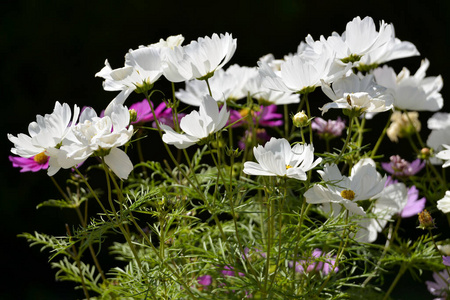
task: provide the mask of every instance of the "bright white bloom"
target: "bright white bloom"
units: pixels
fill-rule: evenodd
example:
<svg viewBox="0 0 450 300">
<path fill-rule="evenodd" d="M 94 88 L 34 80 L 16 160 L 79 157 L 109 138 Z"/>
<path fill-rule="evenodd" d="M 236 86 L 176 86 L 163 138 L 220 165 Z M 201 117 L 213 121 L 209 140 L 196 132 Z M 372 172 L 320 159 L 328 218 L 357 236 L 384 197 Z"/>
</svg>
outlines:
<svg viewBox="0 0 450 300">
<path fill-rule="evenodd" d="M 114 103 L 112 106 L 109 114 L 105 113 L 103 118 L 98 117 L 95 111 L 91 108 L 87 108 L 81 113 L 79 123 L 73 127 L 72 132 L 63 143 L 60 149 L 52 149 L 50 152 L 50 157 L 54 156 L 57 160 L 54 165 L 50 164 L 49 173 L 56 173 L 61 168 L 71 168 L 83 162 L 91 156 L 99 156 L 104 157 L 105 162 L 118 177 L 125 180 L 134 167 L 127 154 L 118 148 L 129 141 L 133 133 L 133 126 L 129 125 L 130 121 L 130 115 L 127 107 L 120 104 Z"/>
<path fill-rule="evenodd" d="M 232 65 L 225 71 L 222 69 L 217 70 L 214 74 L 214 76 L 209 79 L 209 83 L 213 99 L 224 102 L 227 100 L 238 100 L 247 96 L 247 92 L 245 90 L 245 86 L 250 78 L 256 77 L 258 74 L 256 68 L 242 67 L 238 65 Z M 204 81 L 194 80 L 186 81 L 186 87 L 176 92 L 176 96 L 181 102 L 198 107 L 205 95 L 210 94 L 207 85 Z"/>
<path fill-rule="evenodd" d="M 105 67 L 100 70 L 95 76 L 104 78 L 103 86 L 106 91 L 120 91 L 120 93 L 111 101 L 118 104 L 123 104 L 130 94 L 134 91 L 140 92 L 148 90 L 162 75 L 162 66 L 160 54 L 160 50 L 156 48 L 143 47 L 136 50 L 130 50 L 125 56 L 125 66 L 114 70 L 113 71 L 107 59 L 105 62 Z M 106 108 L 107 113 L 111 109 L 111 105 Z"/>
<path fill-rule="evenodd" d="M 444 129 L 445 128 L 450 126 L 450 113 L 446 113 L 438 112 L 433 114 L 433 116 L 428 119 L 427 124 L 428 128 L 432 130 Z"/>
<path fill-rule="evenodd" d="M 421 111 L 435 111 L 440 110 L 443 106 L 443 99 L 441 94 L 439 93 L 443 86 L 443 81 L 441 76 L 433 77 L 425 77 L 429 64 L 429 60 L 423 59 L 420 67 L 414 75 L 410 77 L 410 71 L 404 67 L 398 75 L 396 75 L 393 69 L 387 66 L 383 66 L 383 68 L 378 68 L 373 71 L 374 76 L 377 83 L 387 88 L 389 93 L 393 94 L 394 100 L 394 106 L 399 109 Z"/>
<path fill-rule="evenodd" d="M 388 24 L 381 20 L 379 32 L 377 31 L 373 19 L 369 17 L 362 19 L 359 16 L 354 18 L 351 22 L 347 23 L 345 32 L 341 35 L 335 32 L 329 37 L 327 39 L 321 38 L 321 41 L 333 49 L 336 54 L 336 58 L 345 62 L 350 61 L 357 61 L 364 55 L 376 50 L 391 40 L 393 30 L 392 25 Z"/>
<path fill-rule="evenodd" d="M 264 78 L 263 84 L 266 88 L 278 91 L 290 93 L 309 93 L 322 84 L 322 81 L 331 82 L 335 79 L 343 75 L 348 71 L 348 67 L 344 66 L 337 68 L 334 62 L 334 57 L 332 53 L 328 52 L 321 55 L 310 57 L 295 55 L 280 64 L 280 71 L 275 71 L 267 63 L 260 61 L 258 63 L 260 75 Z"/>
<path fill-rule="evenodd" d="M 306 172 L 314 168 L 321 162 L 321 158 L 319 158 L 314 161 L 314 149 L 312 145 L 302 144 L 297 144 L 292 148 L 287 140 L 283 138 L 277 139 L 272 137 L 270 141 L 263 146 L 259 145 L 253 149 L 255 158 L 258 163 L 252 162 L 245 162 L 243 172 L 248 175 L 267 176 L 284 176 L 300 180 L 306 180 L 307 178 Z"/>
<path fill-rule="evenodd" d="M 375 241 L 379 232 L 381 232 L 386 225 L 388 221 L 390 221 L 394 215 L 401 213 L 408 200 L 408 191 L 404 183 L 394 183 L 385 187 L 381 193 L 373 197 L 375 200 L 372 210 L 371 210 L 373 217 L 365 217 L 360 220 L 360 229 L 356 234 L 356 239 L 361 242 L 370 243 Z"/>
<path fill-rule="evenodd" d="M 235 51 L 237 46 L 237 40 L 232 38 L 232 34 L 226 33 L 225 35 L 221 34 L 220 37 L 215 33 L 210 37 L 200 38 L 183 47 L 179 46 L 175 47 L 171 50 L 165 52 L 164 76 L 170 81 L 175 82 L 187 81 L 193 79 L 205 79 L 213 76 L 214 72 L 222 67 L 229 62 Z"/>
<path fill-rule="evenodd" d="M 360 215 L 366 215 L 364 209 L 357 204 L 358 201 L 370 199 L 382 191 L 387 177 L 383 177 L 376 171 L 375 162 L 371 159 L 362 159 L 356 164 L 352 168 L 350 177 L 343 176 L 336 165 L 330 165 L 326 164 L 323 171 L 318 171 L 326 185 L 321 185 L 317 184 L 304 193 L 307 203 L 317 204 L 324 203 L 338 204 L 342 205 L 352 213 Z"/>
<path fill-rule="evenodd" d="M 427 140 L 427 146 L 433 149 L 437 153 L 445 149 L 443 145 L 450 145 L 450 113 L 436 113 L 427 121 L 428 128 L 432 130 Z M 440 164 L 443 162 L 435 157 L 431 157 L 430 160 L 433 164 Z"/>
<path fill-rule="evenodd" d="M 274 58 L 273 54 L 270 53 L 260 57 L 258 61 L 260 61 L 266 64 L 275 72 L 280 71 L 281 67 L 281 65 L 285 60 L 289 58 L 290 57 L 286 57 L 283 59 L 275 59 L 275 56 Z"/>
<path fill-rule="evenodd" d="M 443 150 L 436 154 L 435 156 L 440 159 L 446 161 L 442 166 L 442 168 L 446 168 L 446 167 L 450 166 L 450 146 L 445 144 L 441 145 L 447 150 Z"/>
<path fill-rule="evenodd" d="M 324 105 L 321 109 L 323 114 L 332 108 L 356 110 L 362 113 L 370 113 L 383 112 L 392 109 L 392 98 L 390 94 L 387 94 L 385 88 L 376 84 L 372 75 L 367 75 L 361 78 L 354 74 L 350 74 L 349 76 L 337 80 L 333 83 L 332 87 L 328 84 L 322 84 L 322 91 L 333 101 Z"/>
<path fill-rule="evenodd" d="M 450 191 L 446 191 L 445 196 L 441 199 L 437 201 L 437 208 L 443 212 L 444 213 L 449 213 L 450 211 Z"/>
<path fill-rule="evenodd" d="M 56 102 L 52 113 L 44 116 L 38 115 L 36 117 L 36 121 L 29 124 L 28 129 L 29 135 L 25 134 L 18 134 L 16 137 L 8 133 L 8 139 L 15 145 L 11 150 L 11 152 L 19 156 L 29 158 L 42 153 L 48 156 L 50 155 L 49 151 L 54 148 L 59 147 L 63 141 L 70 132 L 78 117 L 79 113 L 79 107 L 75 105 L 73 117 L 69 105 L 65 103 L 61 105 L 59 102 Z M 54 162 L 56 157 L 51 157 L 49 161 L 50 167 Z M 50 176 L 54 175 L 49 171 Z"/>
<path fill-rule="evenodd" d="M 383 45 L 364 55 L 362 57 L 358 63 L 359 67 L 365 67 L 363 66 L 371 67 L 375 65 L 375 67 L 381 64 L 397 59 L 420 55 L 415 45 L 410 42 L 406 41 L 402 41 L 395 37 L 394 27 L 391 23 L 392 30 L 391 33 L 391 37 L 389 41 Z"/>
<path fill-rule="evenodd" d="M 259 104 L 266 105 L 272 105 L 270 104 L 280 105 L 296 103 L 300 103 L 300 95 L 289 92 L 285 92 L 273 90 L 268 88 L 263 85 L 264 78 L 263 78 L 260 73 L 249 79 L 245 86 L 246 95 L 248 92 L 251 97 L 257 100 Z"/>
<path fill-rule="evenodd" d="M 180 33 L 179 35 L 173 36 L 169 36 L 166 40 L 162 39 L 159 40 L 159 42 L 148 45 L 148 47 L 160 48 L 164 49 L 165 48 L 173 49 L 174 47 L 179 46 L 183 43 L 184 39 L 184 38 Z"/>
<path fill-rule="evenodd" d="M 180 127 L 184 132 L 183 134 L 177 133 L 169 126 L 161 124 L 161 129 L 165 131 L 162 138 L 165 143 L 173 145 L 180 149 L 184 149 L 208 137 L 212 134 L 222 129 L 226 124 L 229 118 L 230 113 L 226 110 L 226 102 L 223 107 L 219 112 L 218 104 L 215 99 L 208 95 L 206 95 L 200 105 L 199 111 L 193 111 L 189 114 L 183 117 L 180 122 Z"/>
</svg>

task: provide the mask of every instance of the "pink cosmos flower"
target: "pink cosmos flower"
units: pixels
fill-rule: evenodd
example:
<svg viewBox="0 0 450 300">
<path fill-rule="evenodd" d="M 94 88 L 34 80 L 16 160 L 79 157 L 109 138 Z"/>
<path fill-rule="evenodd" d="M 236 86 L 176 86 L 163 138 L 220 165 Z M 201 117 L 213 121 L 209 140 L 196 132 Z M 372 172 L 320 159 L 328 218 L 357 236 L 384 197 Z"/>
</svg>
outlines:
<svg viewBox="0 0 450 300">
<path fill-rule="evenodd" d="M 262 128 L 258 128 L 256 132 L 256 143 L 259 144 L 264 144 L 269 141 L 271 137 L 267 134 L 266 130 Z M 238 145 L 241 150 L 244 150 L 248 141 L 252 139 L 252 132 L 248 130 L 246 130 L 244 136 L 239 140 Z"/>
<path fill-rule="evenodd" d="M 337 266 L 333 269 L 336 259 L 336 255 L 332 257 L 330 253 L 326 253 L 324 254 L 321 250 L 316 248 L 313 251 L 310 258 L 296 262 L 295 263 L 295 271 L 299 273 L 304 273 L 321 272 L 324 276 L 332 272 L 336 272 L 339 270 Z M 294 262 L 291 260 L 288 264 L 291 269 L 294 265 Z"/>
<path fill-rule="evenodd" d="M 400 215 L 402 218 L 406 218 L 410 217 L 415 216 L 419 213 L 425 208 L 426 198 L 424 197 L 419 199 L 419 193 L 418 189 L 414 186 L 413 186 L 409 188 L 408 189 L 408 198 L 407 202 L 405 206 L 401 212 Z"/>
<path fill-rule="evenodd" d="M 450 266 L 450 256 L 443 256 L 443 264 L 447 266 Z"/>
<path fill-rule="evenodd" d="M 259 124 L 259 126 L 268 127 L 277 127 L 283 125 L 282 114 L 276 113 L 277 105 L 271 105 L 267 106 L 260 106 L 260 110 L 252 112 L 253 118 L 253 122 Z M 241 119 L 249 114 L 249 109 L 245 108 L 239 111 L 232 109 L 230 111 L 230 116 L 229 120 L 227 124 L 231 124 Z M 237 127 L 242 126 L 247 123 L 247 119 L 243 119 L 232 126 L 233 127 Z"/>
<path fill-rule="evenodd" d="M 207 286 L 211 285 L 212 281 L 212 276 L 210 275 L 206 275 L 202 276 L 199 276 L 197 279 L 198 283 L 203 286 Z"/>
<path fill-rule="evenodd" d="M 224 266 L 224 270 L 221 271 L 222 274 L 226 276 L 235 276 L 236 274 L 235 270 L 234 272 L 234 267 L 230 266 Z M 238 275 L 241 276 L 245 276 L 245 274 L 241 272 L 237 272 Z"/>
<path fill-rule="evenodd" d="M 409 162 L 403 159 L 399 155 L 395 155 L 390 157 L 390 162 L 381 163 L 383 169 L 387 172 L 395 176 L 402 177 L 413 176 L 423 169 L 426 163 L 426 162 L 419 159 L 414 160 L 413 162 Z"/>
<path fill-rule="evenodd" d="M 317 133 L 321 139 L 330 139 L 341 136 L 342 134 L 343 129 L 345 129 L 345 121 L 338 117 L 337 120 L 325 120 L 319 117 L 315 117 L 311 123 L 312 129 L 317 132 Z"/>
<path fill-rule="evenodd" d="M 438 273 L 434 272 L 433 275 L 433 279 L 436 281 L 426 281 L 427 288 L 432 295 L 440 297 L 438 298 L 433 298 L 436 300 L 445 300 L 449 294 L 450 282 L 448 271 L 445 268 L 444 270 Z"/>
<path fill-rule="evenodd" d="M 424 210 L 426 202 L 426 197 L 419 198 L 419 191 L 415 186 L 411 186 L 411 187 L 407 189 L 407 198 L 406 203 L 403 208 L 400 207 L 401 211 L 397 214 L 402 218 L 406 218 L 410 217 L 415 216 Z M 384 187 L 398 183 L 399 181 L 390 176 L 388 176 Z"/>
<path fill-rule="evenodd" d="M 148 100 L 146 98 L 140 102 L 135 103 L 130 106 L 128 110 L 133 110 L 137 112 L 137 117 L 135 121 L 130 124 L 137 124 L 141 125 L 141 124 L 153 121 L 152 127 L 156 127 L 154 120 L 154 116 L 150 107 Z M 155 108 L 154 108 L 156 117 L 160 124 L 161 123 L 173 127 L 173 122 L 172 109 L 166 107 L 166 103 L 162 102 Z M 154 106 L 152 102 L 153 108 Z"/>
<path fill-rule="evenodd" d="M 21 168 L 20 172 L 36 172 L 40 170 L 44 170 L 48 168 L 49 158 L 48 156 L 43 153 L 41 153 L 29 158 L 20 157 L 16 156 L 9 156 L 9 159 L 12 163 L 13 167 Z"/>
</svg>

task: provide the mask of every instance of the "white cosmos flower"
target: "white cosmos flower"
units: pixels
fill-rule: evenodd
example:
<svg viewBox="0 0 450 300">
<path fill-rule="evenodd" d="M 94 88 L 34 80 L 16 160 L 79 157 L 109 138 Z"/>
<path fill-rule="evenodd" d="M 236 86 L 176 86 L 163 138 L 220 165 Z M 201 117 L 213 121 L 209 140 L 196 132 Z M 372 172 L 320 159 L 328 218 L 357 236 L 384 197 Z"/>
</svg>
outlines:
<svg viewBox="0 0 450 300">
<path fill-rule="evenodd" d="M 122 150 L 118 148 L 129 141 L 133 133 L 133 126 L 129 125 L 130 121 L 130 115 L 127 107 L 113 102 L 109 113 L 105 113 L 104 117 L 100 118 L 92 108 L 87 108 L 81 113 L 79 123 L 73 127 L 71 134 L 67 138 L 59 149 L 52 149 L 50 152 L 50 157 L 55 156 L 58 160 L 54 165 L 50 165 L 49 172 L 56 172 L 61 168 L 71 168 L 83 162 L 91 156 L 100 156 L 104 158 L 105 162 L 118 177 L 125 180 L 134 167 L 127 154 Z"/>
<path fill-rule="evenodd" d="M 134 91 L 148 90 L 162 75 L 162 65 L 160 53 L 160 49 L 153 47 L 142 47 L 135 50 L 130 50 L 125 56 L 125 65 L 124 67 L 113 70 L 107 59 L 105 62 L 105 67 L 100 70 L 95 76 L 104 78 L 103 86 L 106 91 L 120 91 L 120 93 L 111 101 L 118 104 L 123 104 L 130 94 Z M 109 105 L 106 110 L 108 113 L 111 108 Z"/>
<path fill-rule="evenodd" d="M 317 204 L 324 203 L 339 204 L 343 206 L 352 213 L 360 215 L 366 215 L 364 209 L 357 204 L 358 201 L 370 199 L 382 191 L 387 177 L 383 177 L 376 171 L 375 162 L 371 159 L 362 159 L 356 164 L 352 168 L 350 177 L 343 176 L 336 165 L 330 165 L 326 164 L 323 171 L 318 171 L 326 185 L 317 184 L 304 193 L 307 203 Z"/>
<path fill-rule="evenodd" d="M 408 191 L 404 183 L 394 183 L 385 187 L 381 192 L 381 193 L 373 197 L 374 203 L 371 212 L 373 217 L 363 217 L 359 222 L 360 228 L 354 237 L 360 242 L 371 243 L 375 241 L 379 232 L 381 232 L 394 215 L 401 213 L 405 206 L 408 200 Z"/>
<path fill-rule="evenodd" d="M 180 33 L 179 35 L 171 36 L 169 36 L 166 40 L 162 39 L 159 40 L 159 42 L 148 45 L 148 47 L 160 48 L 164 49 L 167 48 L 172 49 L 177 46 L 179 46 L 184 42 L 184 38 Z"/>
<path fill-rule="evenodd" d="M 449 213 L 450 211 L 450 191 L 446 191 L 445 196 L 441 199 L 437 201 L 437 208 L 443 212 L 444 213 Z"/>
<path fill-rule="evenodd" d="M 359 66 L 364 66 L 379 65 L 397 59 L 421 55 L 415 46 L 415 45 L 410 42 L 406 41 L 402 41 L 395 37 L 395 32 L 394 27 L 391 23 L 392 30 L 391 33 L 391 37 L 388 42 L 364 55 L 362 57 L 358 63 Z"/>
<path fill-rule="evenodd" d="M 321 162 L 321 158 L 319 158 L 314 161 L 314 149 L 312 145 L 297 144 L 291 148 L 291 146 L 287 140 L 283 138 L 278 139 L 274 138 L 270 138 L 272 139 L 263 146 L 259 145 L 253 149 L 255 158 L 258 163 L 252 162 L 245 162 L 243 172 L 248 175 L 267 176 L 284 176 L 300 180 L 307 180 L 306 172 L 314 168 Z"/>
<path fill-rule="evenodd" d="M 73 117 L 69 105 L 65 103 L 61 105 L 59 102 L 56 102 L 52 113 L 44 116 L 38 115 L 36 117 L 36 122 L 30 123 L 28 129 L 29 135 L 25 134 L 18 134 L 16 137 L 8 133 L 8 139 L 15 145 L 11 150 L 11 152 L 19 156 L 29 158 L 41 153 L 50 156 L 49 165 L 53 165 L 55 161 L 55 157 L 51 157 L 50 150 L 60 146 L 63 141 L 70 132 L 78 117 L 80 109 L 75 104 Z M 50 176 L 55 175 L 48 172 Z"/>
<path fill-rule="evenodd" d="M 213 98 L 219 101 L 225 102 L 227 100 L 238 100 L 247 96 L 247 94 L 244 88 L 249 79 L 258 75 L 256 68 L 242 67 L 238 65 L 231 65 L 226 71 L 222 69 L 217 70 L 214 74 L 214 76 L 209 79 L 209 84 Z M 205 95 L 210 94 L 206 82 L 193 79 L 195 80 L 186 81 L 185 89 L 181 89 L 176 93 L 176 97 L 182 102 L 194 106 L 199 106 L 204 96 Z"/>
<path fill-rule="evenodd" d="M 446 161 L 442 166 L 442 168 L 446 168 L 446 167 L 450 166 L 450 146 L 445 144 L 443 144 L 442 147 L 443 147 L 447 150 L 443 150 L 437 153 L 435 156 L 440 159 Z"/>
<path fill-rule="evenodd" d="M 432 117 L 428 119 L 427 123 L 428 127 L 431 131 L 426 142 L 427 146 L 433 149 L 435 153 L 439 153 L 441 151 L 448 151 L 444 145 L 450 145 L 450 113 L 446 113 L 436 112 Z M 430 161 L 434 164 L 440 164 L 443 162 L 435 157 L 430 157 Z"/>
<path fill-rule="evenodd" d="M 328 84 L 324 83 L 322 86 L 322 91 L 333 101 L 324 105 L 321 109 L 323 114 L 331 108 L 357 110 L 363 113 L 373 113 L 386 111 L 392 109 L 392 96 L 386 92 L 386 88 L 376 84 L 372 75 L 367 75 L 361 78 L 352 73 L 348 76 L 337 80 L 333 83 L 332 87 Z"/>
<path fill-rule="evenodd" d="M 374 76 L 377 83 L 387 88 L 389 93 L 393 94 L 394 100 L 394 106 L 399 109 L 419 111 L 435 111 L 440 110 L 443 106 L 443 96 L 439 93 L 443 86 L 443 81 L 441 76 L 433 77 L 425 77 L 429 64 L 429 60 L 423 59 L 420 67 L 412 77 L 409 70 L 405 68 L 397 75 L 392 68 L 385 66 L 378 68 L 373 71 Z"/>
<path fill-rule="evenodd" d="M 358 61 L 360 57 L 373 51 L 374 51 L 391 40 L 392 32 L 393 29 L 391 25 L 381 21 L 379 31 L 377 31 L 373 19 L 369 17 L 362 19 L 358 16 L 351 21 L 347 23 L 345 32 L 341 35 L 335 32 L 329 37 L 327 39 L 321 38 L 321 41 L 327 44 L 336 54 L 336 58 L 345 61 Z"/>
<path fill-rule="evenodd" d="M 205 79 L 211 77 L 217 69 L 222 68 L 233 56 L 237 46 L 237 40 L 232 38 L 232 34 L 226 33 L 218 36 L 215 32 L 210 39 L 210 37 L 199 38 L 197 41 L 193 41 L 189 44 L 185 46 L 176 46 L 171 50 L 165 51 L 164 66 L 164 75 L 169 81 L 176 82 L 187 81 L 193 79 Z"/>
<path fill-rule="evenodd" d="M 309 56 L 294 55 L 280 64 L 280 71 L 275 71 L 266 63 L 260 60 L 258 63 L 260 75 L 264 78 L 263 82 L 263 86 L 272 90 L 290 93 L 309 93 L 322 84 L 322 81 L 331 82 L 336 78 L 342 76 L 349 70 L 349 66 L 345 65 L 336 68 L 335 59 L 332 52 L 327 52 L 323 55 Z"/>
<path fill-rule="evenodd" d="M 226 102 L 219 112 L 218 104 L 215 99 L 208 95 L 206 95 L 200 105 L 199 111 L 193 111 L 189 114 L 183 117 L 180 122 L 180 127 L 185 133 L 177 133 L 169 126 L 161 124 L 161 129 L 165 131 L 162 137 L 163 141 L 167 144 L 173 145 L 180 149 L 184 149 L 208 137 L 212 134 L 222 129 L 226 124 L 230 115 L 226 108 Z"/>
</svg>

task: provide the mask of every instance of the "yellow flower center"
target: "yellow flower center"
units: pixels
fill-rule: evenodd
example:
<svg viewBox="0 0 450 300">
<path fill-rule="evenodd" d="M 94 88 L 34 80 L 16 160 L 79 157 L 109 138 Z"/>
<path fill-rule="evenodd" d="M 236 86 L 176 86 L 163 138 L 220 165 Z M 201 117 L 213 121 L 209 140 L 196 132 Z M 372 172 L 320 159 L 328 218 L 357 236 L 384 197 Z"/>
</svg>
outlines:
<svg viewBox="0 0 450 300">
<path fill-rule="evenodd" d="M 292 169 L 292 166 L 288 164 L 287 166 L 286 164 L 286 170 L 290 169 L 291 167 Z"/>
<path fill-rule="evenodd" d="M 349 200 L 353 200 L 355 197 L 355 193 L 351 190 L 345 190 L 341 191 L 341 197 L 343 197 L 345 199 Z"/>
<path fill-rule="evenodd" d="M 240 110 L 239 113 L 241 116 L 241 117 L 245 117 L 249 114 L 250 110 L 249 108 L 244 108 Z"/>
<path fill-rule="evenodd" d="M 41 152 L 43 153 L 40 153 L 34 156 L 33 160 L 39 164 L 45 164 L 47 162 L 48 158 L 48 156 L 44 153 L 46 152 Z"/>
</svg>

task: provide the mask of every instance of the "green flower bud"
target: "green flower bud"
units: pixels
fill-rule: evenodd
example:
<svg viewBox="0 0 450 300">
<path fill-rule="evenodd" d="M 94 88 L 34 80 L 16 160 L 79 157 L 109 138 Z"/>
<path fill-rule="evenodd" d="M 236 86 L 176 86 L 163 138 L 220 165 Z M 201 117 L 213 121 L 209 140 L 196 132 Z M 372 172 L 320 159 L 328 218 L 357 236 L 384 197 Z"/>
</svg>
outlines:
<svg viewBox="0 0 450 300">
<path fill-rule="evenodd" d="M 309 122 L 308 117 L 305 113 L 306 112 L 303 111 L 299 112 L 292 117 L 293 125 L 299 128 L 307 126 Z"/>
</svg>

